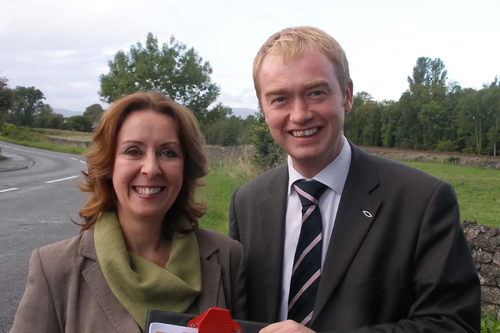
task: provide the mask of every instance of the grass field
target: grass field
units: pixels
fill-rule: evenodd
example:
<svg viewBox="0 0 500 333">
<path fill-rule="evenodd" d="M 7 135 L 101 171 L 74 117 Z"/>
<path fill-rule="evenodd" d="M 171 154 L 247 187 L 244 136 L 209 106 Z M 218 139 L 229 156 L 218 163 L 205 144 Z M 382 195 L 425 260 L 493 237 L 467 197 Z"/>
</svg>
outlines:
<svg viewBox="0 0 500 333">
<path fill-rule="evenodd" d="M 495 170 L 428 163 L 407 163 L 413 166 L 444 180 L 453 185 L 456 191 L 461 211 L 461 220 L 476 221 L 486 225 L 500 227 L 500 170 Z M 235 189 L 245 183 L 249 176 L 242 176 L 242 172 L 238 172 L 238 167 L 217 165 L 210 172 L 205 179 L 206 185 L 198 190 L 197 197 L 208 205 L 208 213 L 199 221 L 202 227 L 213 229 L 225 234 L 228 232 L 228 213 L 230 197 Z"/>
<path fill-rule="evenodd" d="M 459 202 L 462 220 L 476 221 L 489 226 L 500 227 L 500 170 L 495 170 L 480 168 L 465 167 L 428 163 L 407 163 L 417 168 L 448 182 L 454 186 Z"/>
</svg>

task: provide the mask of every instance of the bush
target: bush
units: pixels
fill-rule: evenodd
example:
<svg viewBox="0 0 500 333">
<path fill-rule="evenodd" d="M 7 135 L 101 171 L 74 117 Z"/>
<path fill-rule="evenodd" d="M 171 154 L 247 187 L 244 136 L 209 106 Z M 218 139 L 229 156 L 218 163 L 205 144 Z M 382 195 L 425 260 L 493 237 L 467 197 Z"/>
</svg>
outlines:
<svg viewBox="0 0 500 333">
<path fill-rule="evenodd" d="M 9 123 L 5 123 L 2 132 L 2 136 L 12 139 L 23 141 L 40 142 L 46 142 L 45 136 L 39 133 L 35 132 L 32 128 L 28 127 L 18 127 L 14 125 Z"/>
<path fill-rule="evenodd" d="M 262 114 L 260 114 L 250 133 L 254 151 L 253 162 L 265 170 L 269 170 L 286 162 L 286 154 L 273 139 L 271 135 L 268 127 Z"/>
<path fill-rule="evenodd" d="M 436 151 L 445 152 L 453 152 L 457 151 L 457 146 L 455 142 L 451 140 L 442 140 L 438 142 L 435 149 Z"/>
</svg>

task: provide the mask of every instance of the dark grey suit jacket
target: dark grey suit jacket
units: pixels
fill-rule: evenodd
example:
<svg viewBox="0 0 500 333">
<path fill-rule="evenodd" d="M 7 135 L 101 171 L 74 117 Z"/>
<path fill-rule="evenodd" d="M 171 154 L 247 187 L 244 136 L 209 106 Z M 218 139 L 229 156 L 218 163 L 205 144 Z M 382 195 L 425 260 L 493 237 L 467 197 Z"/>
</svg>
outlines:
<svg viewBox="0 0 500 333">
<path fill-rule="evenodd" d="M 408 166 L 368 154 L 351 144 L 352 150 L 351 165 L 343 192 L 323 269 L 312 320 L 312 329 L 316 331 L 349 332 L 480 332 L 480 284 L 468 244 L 459 224 L 459 212 L 456 195 L 449 184 Z M 235 191 L 230 202 L 230 236 L 243 244 L 246 264 L 248 316 L 250 320 L 272 323 L 278 320 L 282 279 L 283 248 L 287 197 L 288 171 L 285 165 L 260 176 Z M 372 217 L 366 216 L 363 211 L 371 212 Z"/>
<path fill-rule="evenodd" d="M 30 269 L 26 289 L 16 314 L 11 332 L 75 332 L 123 332 L 140 333 L 141 331 L 134 319 L 116 298 L 107 284 L 98 261 L 95 248 L 93 229 L 89 229 L 78 236 L 34 250 L 30 260 Z M 202 280 L 202 292 L 198 299 L 198 308 L 201 314 L 211 307 L 228 308 L 234 318 L 245 319 L 244 264 L 241 245 L 227 237 L 210 230 L 200 229 L 195 232 L 199 246 Z"/>
</svg>

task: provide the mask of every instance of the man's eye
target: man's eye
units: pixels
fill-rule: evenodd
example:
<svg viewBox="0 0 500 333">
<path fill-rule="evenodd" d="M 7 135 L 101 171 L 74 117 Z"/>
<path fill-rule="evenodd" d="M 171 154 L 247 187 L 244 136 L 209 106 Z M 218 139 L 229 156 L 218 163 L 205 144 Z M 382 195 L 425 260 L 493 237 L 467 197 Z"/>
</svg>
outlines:
<svg viewBox="0 0 500 333">
<path fill-rule="evenodd" d="M 319 96 L 325 94 L 325 92 L 323 91 L 313 91 L 312 94 L 314 96 Z"/>
<path fill-rule="evenodd" d="M 283 97 L 277 97 L 279 98 L 275 98 L 273 101 L 273 102 L 277 102 L 280 103 L 285 101 L 285 98 Z"/>
</svg>

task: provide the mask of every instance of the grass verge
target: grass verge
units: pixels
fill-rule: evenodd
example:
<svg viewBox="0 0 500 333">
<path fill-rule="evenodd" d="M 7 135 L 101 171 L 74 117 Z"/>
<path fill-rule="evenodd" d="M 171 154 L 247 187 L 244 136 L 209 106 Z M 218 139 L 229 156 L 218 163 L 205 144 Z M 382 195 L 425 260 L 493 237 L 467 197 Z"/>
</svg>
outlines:
<svg viewBox="0 0 500 333">
<path fill-rule="evenodd" d="M 8 138 L 0 135 L 0 141 L 2 141 L 20 145 L 30 147 L 38 148 L 42 149 L 62 152 L 66 153 L 79 154 L 86 152 L 88 148 L 72 146 L 65 146 L 52 144 L 44 142 L 36 142 L 14 139 Z"/>
</svg>

